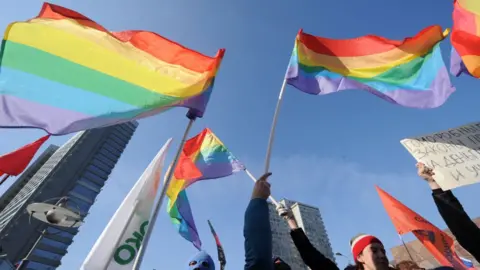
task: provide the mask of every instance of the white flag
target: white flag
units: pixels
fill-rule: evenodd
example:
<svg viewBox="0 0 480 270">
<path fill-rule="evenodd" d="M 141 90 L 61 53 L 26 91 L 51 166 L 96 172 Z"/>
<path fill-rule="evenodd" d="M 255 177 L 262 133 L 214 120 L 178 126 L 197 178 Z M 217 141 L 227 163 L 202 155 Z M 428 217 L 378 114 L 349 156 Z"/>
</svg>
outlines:
<svg viewBox="0 0 480 270">
<path fill-rule="evenodd" d="M 166 154 L 172 140 L 173 139 L 169 139 L 155 157 L 123 201 L 111 219 L 85 260 L 81 268 L 83 270 L 128 270 L 132 269 L 138 251 L 140 247 L 147 229 L 149 220 L 160 183 L 160 176 L 163 166 Z"/>
</svg>

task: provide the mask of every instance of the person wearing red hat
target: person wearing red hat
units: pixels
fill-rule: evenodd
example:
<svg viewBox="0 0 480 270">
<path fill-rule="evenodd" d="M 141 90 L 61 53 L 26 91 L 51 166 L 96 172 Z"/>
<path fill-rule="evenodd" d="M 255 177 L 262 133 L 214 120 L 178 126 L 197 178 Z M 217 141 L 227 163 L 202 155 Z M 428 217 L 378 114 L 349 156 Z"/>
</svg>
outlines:
<svg viewBox="0 0 480 270">
<path fill-rule="evenodd" d="M 352 254 L 357 266 L 357 269 L 364 270 L 389 270 L 389 263 L 384 246 L 380 240 L 374 236 L 365 234 L 361 234 L 351 239 L 350 243 Z"/>
</svg>

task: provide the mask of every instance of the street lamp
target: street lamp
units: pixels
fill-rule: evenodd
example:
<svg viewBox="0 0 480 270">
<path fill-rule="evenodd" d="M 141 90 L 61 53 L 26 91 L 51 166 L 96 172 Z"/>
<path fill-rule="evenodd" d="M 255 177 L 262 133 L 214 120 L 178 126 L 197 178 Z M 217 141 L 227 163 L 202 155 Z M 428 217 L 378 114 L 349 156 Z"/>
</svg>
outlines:
<svg viewBox="0 0 480 270">
<path fill-rule="evenodd" d="M 68 200 L 68 197 L 63 197 L 59 199 L 57 198 L 48 200 L 42 203 L 34 203 L 27 205 L 27 211 L 30 216 L 30 221 L 32 217 L 40 221 L 49 225 L 54 226 L 66 228 L 75 228 L 79 227 L 82 223 L 82 218 L 79 210 L 77 213 L 71 210 L 66 208 L 66 204 Z M 29 260 L 28 260 L 31 255 L 45 235 L 54 235 L 58 233 L 48 233 L 46 228 L 40 232 L 40 235 L 27 254 L 21 262 L 17 265 L 16 270 L 23 270 L 27 269 L 27 267 Z M 46 202 L 50 201 L 55 200 L 58 199 L 58 201 L 54 204 L 50 204 Z"/>
</svg>

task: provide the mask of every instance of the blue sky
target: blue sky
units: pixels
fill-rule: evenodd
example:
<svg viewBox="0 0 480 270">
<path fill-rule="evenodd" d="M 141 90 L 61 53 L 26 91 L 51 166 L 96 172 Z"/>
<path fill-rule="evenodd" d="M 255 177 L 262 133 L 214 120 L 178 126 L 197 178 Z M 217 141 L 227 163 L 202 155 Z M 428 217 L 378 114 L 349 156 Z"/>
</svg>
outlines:
<svg viewBox="0 0 480 270">
<path fill-rule="evenodd" d="M 167 1 L 142 0 L 134 1 L 104 0 L 59 0 L 53 2 L 83 13 L 111 30 L 143 29 L 156 32 L 208 55 L 213 55 L 221 46 L 227 50 L 206 115 L 195 124 L 192 135 L 208 126 L 217 134 L 237 157 L 244 162 L 253 174 L 261 175 L 272 116 L 295 36 L 299 28 L 316 35 L 334 38 L 348 38 L 375 33 L 395 40 L 414 35 L 424 27 L 434 24 L 451 27 L 452 1 L 424 0 L 384 1 L 380 0 L 301 1 L 295 4 L 291 1 L 260 1 L 252 0 L 234 1 L 214 0 L 192 1 L 183 0 Z M 416 177 L 415 161 L 398 142 L 405 137 L 424 134 L 477 121 L 480 82 L 468 77 L 453 79 L 457 90 L 443 107 L 430 110 L 411 109 L 393 105 L 365 92 L 350 91 L 324 96 L 310 96 L 288 86 L 279 120 L 271 168 L 272 195 L 278 199 L 284 197 L 317 206 L 321 209 L 334 251 L 349 255 L 348 239 L 360 232 L 376 234 L 388 248 L 401 243 L 374 189 L 375 183 L 441 228 L 445 226 L 437 212 L 426 184 Z M 166 113 L 140 121 L 140 126 L 114 171 L 63 261 L 62 270 L 78 269 L 87 254 L 118 205 L 164 142 L 174 136 L 176 147 L 187 122 L 184 109 L 175 109 Z M 201 182 L 189 188 L 188 193 L 204 247 L 216 258 L 216 250 L 206 220 L 211 219 L 224 246 L 229 269 L 241 269 L 244 258 L 242 229 L 244 210 L 249 200 L 253 184 L 245 174 L 239 174 L 225 179 Z M 195 250 L 193 246 L 178 235 L 164 211 L 160 216 L 143 265 L 145 269 L 183 269 Z M 41 8 L 41 1 L 17 0 L 4 2 L 1 9 L 0 28 L 4 29 L 9 22 L 27 19 L 36 15 Z M 40 130 L 0 130 L 0 153 L 8 152 L 44 135 Z M 480 185 L 472 185 L 454 191 L 472 217 L 480 216 L 480 209 L 475 201 L 480 191 Z M 450 44 L 448 40 L 442 44 L 445 62 L 449 63 Z M 50 143 L 63 144 L 70 136 L 51 138 Z M 340 266 L 344 266 L 347 260 L 338 258 Z"/>
</svg>

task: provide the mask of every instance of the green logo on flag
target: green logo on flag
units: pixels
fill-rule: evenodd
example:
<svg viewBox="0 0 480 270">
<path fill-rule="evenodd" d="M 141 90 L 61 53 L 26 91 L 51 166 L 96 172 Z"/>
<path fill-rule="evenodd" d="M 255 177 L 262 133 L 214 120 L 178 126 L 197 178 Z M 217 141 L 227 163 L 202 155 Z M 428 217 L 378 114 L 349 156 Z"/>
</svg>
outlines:
<svg viewBox="0 0 480 270">
<path fill-rule="evenodd" d="M 115 262 L 121 265 L 128 265 L 134 260 L 144 238 L 149 221 L 144 221 L 140 226 L 139 231 L 134 231 L 130 237 L 125 240 L 124 244 L 118 247 L 115 252 L 114 257 Z"/>
</svg>

